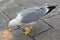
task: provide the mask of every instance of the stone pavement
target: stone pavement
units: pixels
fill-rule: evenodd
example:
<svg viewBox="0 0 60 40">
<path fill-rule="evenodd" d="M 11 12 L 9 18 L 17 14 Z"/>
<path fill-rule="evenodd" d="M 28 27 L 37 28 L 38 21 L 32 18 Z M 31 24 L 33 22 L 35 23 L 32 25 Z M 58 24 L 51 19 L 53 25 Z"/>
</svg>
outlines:
<svg viewBox="0 0 60 40">
<path fill-rule="evenodd" d="M 42 20 L 38 20 L 40 21 L 34 25 L 33 24 L 33 28 L 30 33 L 30 34 L 26 36 L 27 35 L 24 35 L 22 30 L 20 29 L 21 30 L 16 30 L 12 32 L 11 32 L 13 36 L 13 39 L 11 40 L 60 40 L 60 12 L 59 14 L 60 10 L 58 10 L 60 7 L 60 0 L 0 0 L 0 32 L 2 32 L 6 26 L 7 26 L 9 21 L 17 16 L 18 13 L 22 11 L 22 10 L 30 7 L 41 6 L 45 4 L 46 3 L 54 5 L 57 4 L 58 5 L 57 8 L 47 15 L 43 17 L 42 16 Z M 29 35 L 30 35 L 30 36 L 29 37 Z"/>
</svg>

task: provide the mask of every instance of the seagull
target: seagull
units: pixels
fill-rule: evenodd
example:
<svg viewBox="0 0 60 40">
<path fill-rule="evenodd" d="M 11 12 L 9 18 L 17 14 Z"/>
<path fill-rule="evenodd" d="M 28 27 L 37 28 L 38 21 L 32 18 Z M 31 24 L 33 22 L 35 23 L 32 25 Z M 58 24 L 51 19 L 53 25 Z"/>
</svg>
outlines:
<svg viewBox="0 0 60 40">
<path fill-rule="evenodd" d="M 19 13 L 16 18 L 15 18 L 10 21 L 9 22 L 8 26 L 5 28 L 9 29 L 11 27 L 16 27 L 16 25 L 19 29 L 21 26 L 19 25 L 23 24 L 28 26 L 26 27 L 25 28 L 23 33 L 26 35 L 28 35 L 30 32 L 32 28 L 32 25 L 36 23 L 37 23 L 38 20 L 42 17 L 46 15 L 52 11 L 52 10 L 56 8 L 57 5 L 46 5 L 48 6 L 39 7 L 35 7 L 24 9 L 23 11 L 19 12 Z"/>
</svg>

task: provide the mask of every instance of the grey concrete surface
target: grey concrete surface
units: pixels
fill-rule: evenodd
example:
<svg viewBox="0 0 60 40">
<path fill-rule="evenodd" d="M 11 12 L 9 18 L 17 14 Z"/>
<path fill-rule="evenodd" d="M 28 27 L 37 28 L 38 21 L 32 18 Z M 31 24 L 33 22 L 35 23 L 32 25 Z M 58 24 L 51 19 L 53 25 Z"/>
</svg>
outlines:
<svg viewBox="0 0 60 40">
<path fill-rule="evenodd" d="M 11 1 L 12 0 L 0 0 L 0 7 L 7 3 Z"/>
<path fill-rule="evenodd" d="M 55 28 L 60 31 L 60 14 L 59 15 L 55 15 L 57 16 L 44 20 Z"/>
<path fill-rule="evenodd" d="M 4 29 L 7 25 L 9 20 L 9 18 L 4 15 L 3 12 L 2 13 L 0 9 L 0 32 L 4 30 Z"/>
<path fill-rule="evenodd" d="M 34 38 L 36 39 L 34 40 L 60 40 L 60 26 L 59 28 L 60 24 L 60 13 L 59 15 L 58 10 L 60 7 L 60 0 L 0 0 L 0 10 L 1 8 L 0 13 L 0 31 L 3 31 L 6 26 L 7 24 L 8 26 L 8 22 L 11 20 L 8 18 L 11 17 L 12 19 L 16 17 L 18 13 L 22 11 L 22 10 L 30 7 L 41 6 L 46 4 L 44 3 L 47 3 L 51 5 L 53 5 L 57 4 L 58 5 L 57 8 L 47 15 L 41 18 L 46 21 L 44 22 L 45 21 L 40 20 L 37 24 L 33 25 L 33 29 L 31 30 L 30 35 L 33 36 L 35 36 Z M 12 32 L 11 32 L 13 36 L 13 39 L 11 40 L 33 40 L 28 36 L 24 35 L 22 30 L 20 29 L 21 30 L 16 30 Z M 56 29 L 51 29 L 53 28 L 49 29 L 51 27 L 48 25 L 49 23 L 51 26 L 55 28 Z M 47 25 L 45 22 L 47 22 L 48 23 Z M 37 34 L 40 34 L 36 36 L 35 35 Z M 2 10 L 2 11 L 1 12 L 1 10 Z M 8 17 L 8 16 L 9 16 L 9 17 Z"/>
<path fill-rule="evenodd" d="M 54 30 L 50 30 L 40 35 L 35 38 L 37 40 L 60 40 L 60 32 L 58 32 Z"/>
</svg>

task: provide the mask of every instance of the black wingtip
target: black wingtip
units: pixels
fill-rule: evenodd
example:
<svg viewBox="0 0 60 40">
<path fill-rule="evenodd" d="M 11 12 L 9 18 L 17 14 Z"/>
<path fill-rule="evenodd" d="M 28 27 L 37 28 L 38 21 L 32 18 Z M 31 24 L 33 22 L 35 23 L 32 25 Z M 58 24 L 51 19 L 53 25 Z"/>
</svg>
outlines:
<svg viewBox="0 0 60 40">
<path fill-rule="evenodd" d="M 45 14 L 47 14 L 57 7 L 59 5 L 52 5 L 54 6 L 50 6 L 46 7 L 50 10 Z"/>
</svg>

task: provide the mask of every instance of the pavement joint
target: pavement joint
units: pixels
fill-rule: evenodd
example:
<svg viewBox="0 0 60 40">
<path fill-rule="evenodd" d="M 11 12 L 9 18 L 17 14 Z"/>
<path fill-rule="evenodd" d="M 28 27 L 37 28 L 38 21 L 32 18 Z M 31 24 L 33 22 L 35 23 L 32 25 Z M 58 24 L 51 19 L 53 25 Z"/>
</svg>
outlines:
<svg viewBox="0 0 60 40">
<path fill-rule="evenodd" d="M 41 19 L 42 21 L 53 29 L 56 29 L 45 21 L 45 20 Z"/>
<path fill-rule="evenodd" d="M 32 40 L 36 40 L 36 39 L 28 34 L 28 35 Z"/>
<path fill-rule="evenodd" d="M 35 37 L 44 33 L 50 30 L 52 30 L 52 28 L 51 27 L 47 29 L 33 36 L 34 37 Z"/>
<path fill-rule="evenodd" d="M 12 18 L 6 14 L 3 10 L 0 9 L 11 21 Z"/>
</svg>

